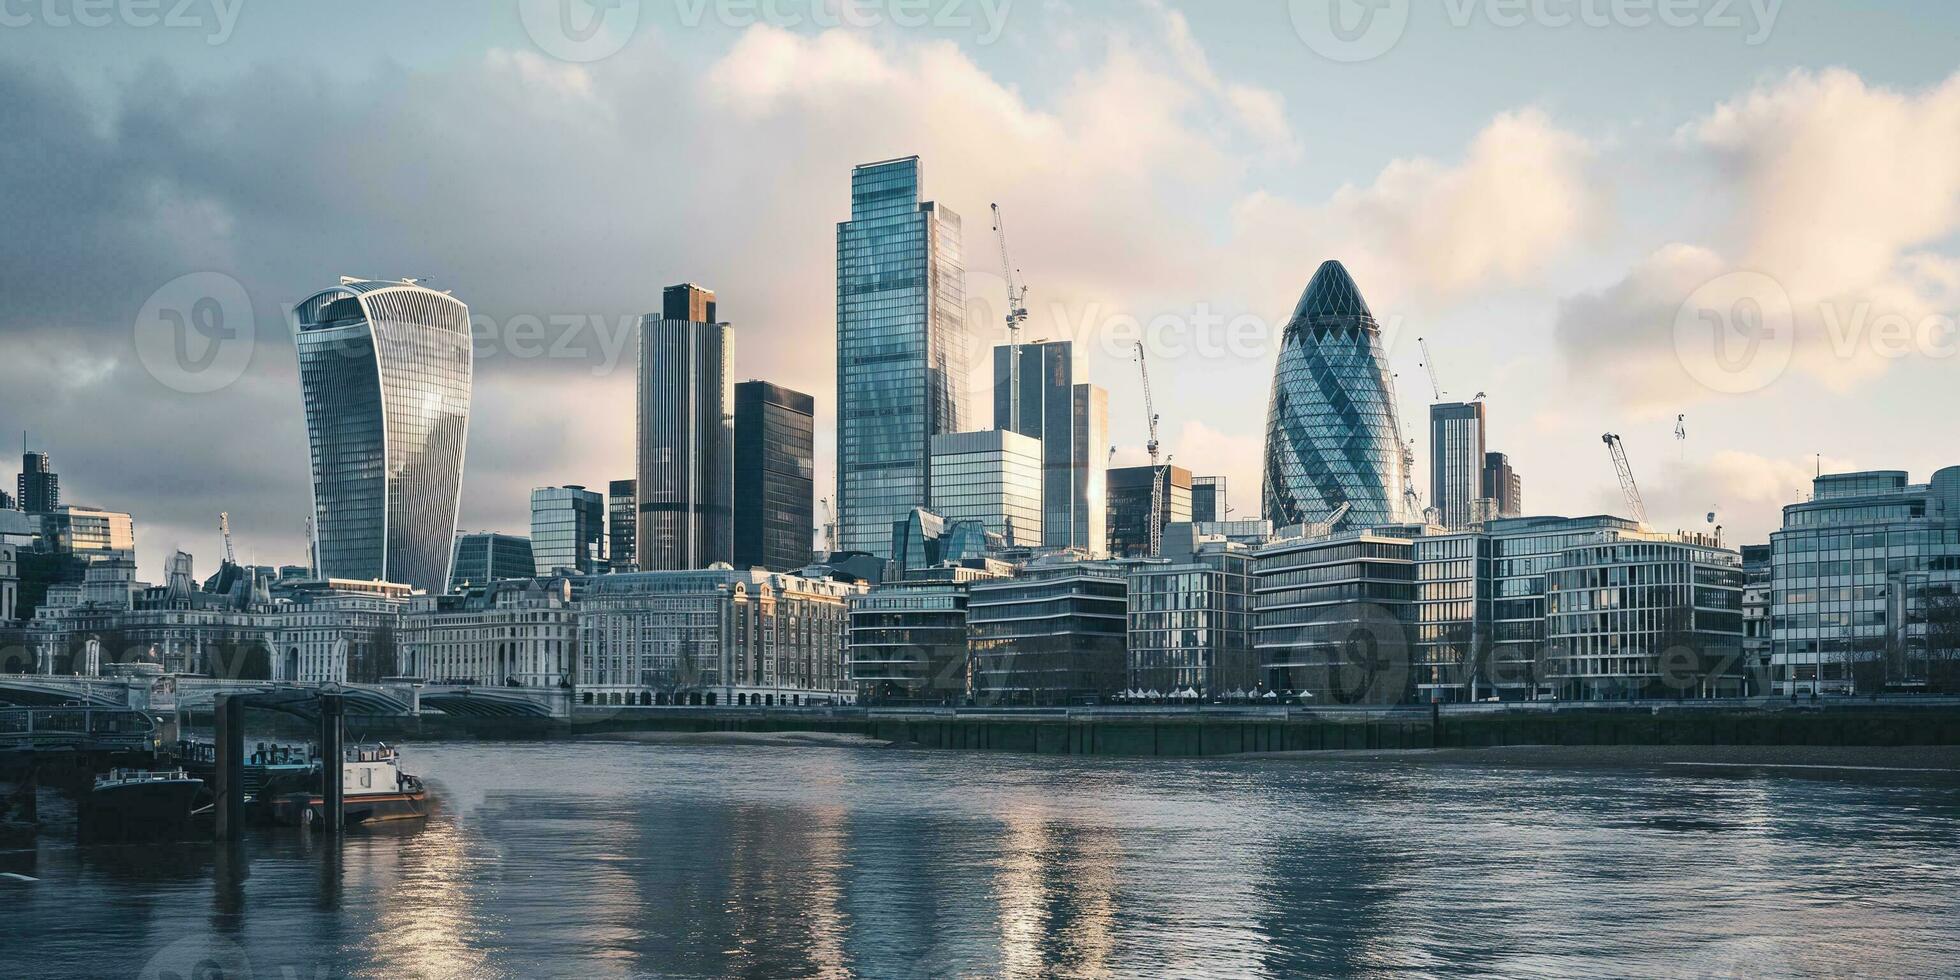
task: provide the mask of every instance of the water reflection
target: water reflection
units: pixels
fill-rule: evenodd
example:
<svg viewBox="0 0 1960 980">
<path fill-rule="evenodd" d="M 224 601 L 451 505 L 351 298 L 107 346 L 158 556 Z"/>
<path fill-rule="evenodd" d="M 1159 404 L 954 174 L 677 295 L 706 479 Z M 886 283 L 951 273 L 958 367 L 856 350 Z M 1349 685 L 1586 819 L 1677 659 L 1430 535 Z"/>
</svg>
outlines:
<svg viewBox="0 0 1960 980">
<path fill-rule="evenodd" d="M 1835 781 L 1675 771 L 1542 770 L 1280 761 L 1140 762 L 806 748 L 540 743 L 426 745 L 410 750 L 409 768 L 427 774 L 446 804 L 425 826 L 354 830 L 339 844 L 302 831 L 266 832 L 226 847 L 80 849 L 50 835 L 33 851 L 0 855 L 0 865 L 44 880 L 0 885 L 0 975 L 163 975 L 186 965 L 248 962 L 255 975 L 348 976 L 1266 976 L 1461 973 L 1592 976 L 1810 972 L 1915 975 L 1941 972 L 1960 933 L 1960 788 L 1947 776 Z"/>
</svg>

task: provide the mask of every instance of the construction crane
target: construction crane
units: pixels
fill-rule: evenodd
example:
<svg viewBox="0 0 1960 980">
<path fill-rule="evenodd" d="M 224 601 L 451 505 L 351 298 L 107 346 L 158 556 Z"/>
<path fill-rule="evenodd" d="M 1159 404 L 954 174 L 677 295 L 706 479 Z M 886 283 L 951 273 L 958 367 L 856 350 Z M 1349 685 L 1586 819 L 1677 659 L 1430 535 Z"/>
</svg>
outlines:
<svg viewBox="0 0 1960 980">
<path fill-rule="evenodd" d="M 828 497 L 823 497 L 820 501 L 823 507 L 825 516 L 822 528 L 826 557 L 835 553 L 835 545 L 836 523 L 834 511 Z"/>
<path fill-rule="evenodd" d="M 1440 385 L 1440 379 L 1434 366 L 1432 354 L 1425 338 L 1419 337 L 1418 341 L 1423 363 L 1432 387 L 1434 401 L 1439 402 L 1444 400 L 1445 394 Z"/>
<path fill-rule="evenodd" d="M 227 564 L 236 564 L 229 525 L 228 512 L 221 512 L 219 516 L 219 527 L 223 544 L 223 561 Z"/>
<path fill-rule="evenodd" d="M 1003 278 L 1006 285 L 1008 303 L 1005 319 L 1010 347 L 1009 370 L 1009 423 L 1007 428 L 1019 431 L 1021 425 L 1020 402 L 1021 397 L 1020 374 L 1020 330 L 1028 315 L 1026 307 L 1027 285 L 1018 281 L 1018 272 L 1010 261 L 1004 222 L 1000 206 L 994 203 L 990 205 L 999 247 Z"/>
<path fill-rule="evenodd" d="M 1414 439 L 1401 442 L 1404 473 L 1403 494 L 1404 498 L 1405 520 L 1412 523 L 1426 520 L 1420 494 L 1416 486 L 1413 474 L 1416 460 Z"/>
<path fill-rule="evenodd" d="M 1680 451 L 1681 457 L 1685 462 L 1686 439 L 1688 435 L 1685 423 L 1685 414 L 1677 414 L 1674 436 Z"/>
<path fill-rule="evenodd" d="M 1158 435 L 1159 417 L 1154 408 L 1154 398 L 1150 382 L 1144 345 L 1139 340 L 1136 344 L 1136 353 L 1141 375 L 1148 419 L 1148 440 L 1146 446 L 1151 468 L 1151 499 L 1148 520 L 1148 557 L 1155 558 L 1160 555 L 1163 529 L 1162 522 L 1164 473 L 1160 467 L 1160 445 Z"/>
<path fill-rule="evenodd" d="M 1635 521 L 1644 526 L 1648 520 L 1645 505 L 1638 488 L 1620 437 L 1616 434 L 1607 433 L 1602 436 L 1602 440 L 1607 446 L 1614 463 L 1621 488 L 1632 517 Z"/>
<path fill-rule="evenodd" d="M 1344 502 L 1323 520 L 1310 523 L 1305 530 L 1305 538 L 1317 538 L 1324 537 L 1332 533 L 1340 521 L 1351 509 L 1351 502 Z"/>
<path fill-rule="evenodd" d="M 309 574 L 317 576 L 319 572 L 317 563 L 315 518 L 309 514 L 305 521 L 305 536 L 307 552 L 307 563 Z"/>
</svg>

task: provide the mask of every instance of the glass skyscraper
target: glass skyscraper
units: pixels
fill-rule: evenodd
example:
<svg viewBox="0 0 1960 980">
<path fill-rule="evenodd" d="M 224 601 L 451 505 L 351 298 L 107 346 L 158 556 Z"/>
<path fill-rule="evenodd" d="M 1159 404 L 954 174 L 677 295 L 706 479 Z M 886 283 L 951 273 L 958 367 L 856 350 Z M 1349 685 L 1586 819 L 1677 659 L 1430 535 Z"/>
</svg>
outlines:
<svg viewBox="0 0 1960 980">
<path fill-rule="evenodd" d="M 1486 495 L 1483 484 L 1487 436 L 1485 405 L 1481 401 L 1432 404 L 1430 408 L 1431 505 L 1438 513 L 1438 522 L 1448 528 L 1463 528 L 1474 520 L 1473 502 Z"/>
<path fill-rule="evenodd" d="M 1344 502 L 1351 508 L 1334 529 L 1365 528 L 1397 523 L 1404 519 L 1400 503 L 1405 477 L 1402 445 L 1389 368 L 1378 324 L 1345 267 L 1331 259 L 1320 266 L 1305 290 L 1285 330 L 1271 394 L 1264 465 L 1263 512 L 1277 527 L 1325 520 Z"/>
<path fill-rule="evenodd" d="M 536 574 L 541 576 L 561 573 L 598 574 L 606 569 L 604 548 L 606 501 L 600 494 L 577 485 L 533 489 L 531 496 L 531 544 Z"/>
<path fill-rule="evenodd" d="M 637 552 L 636 543 L 638 515 L 636 480 L 611 480 L 608 489 L 608 565 L 613 572 L 629 572 L 637 570 Z"/>
<path fill-rule="evenodd" d="M 753 380 L 734 385 L 734 563 L 737 568 L 759 567 L 781 572 L 800 570 L 811 561 L 814 520 L 814 397 L 765 381 Z"/>
<path fill-rule="evenodd" d="M 466 586 L 486 586 L 497 581 L 533 577 L 537 572 L 530 539 L 522 536 L 490 532 L 478 532 L 457 535 L 452 570 L 450 592 L 459 592 Z"/>
<path fill-rule="evenodd" d="M 638 567 L 643 571 L 700 569 L 732 561 L 733 395 L 730 367 L 732 327 L 717 320 L 714 292 L 684 283 L 664 290 L 662 314 L 645 316 L 641 321 L 637 427 Z"/>
<path fill-rule="evenodd" d="M 937 514 L 949 522 L 980 521 L 988 531 L 1002 535 L 1007 546 L 1035 547 L 1043 540 L 1043 444 L 1035 439 L 1006 429 L 937 435 L 932 442 L 931 470 Z"/>
<path fill-rule="evenodd" d="M 1017 418 L 1012 390 L 1010 366 L 1014 349 L 1010 344 L 994 347 L 993 426 L 1041 440 L 1043 456 L 1043 541 L 1030 543 L 1047 548 L 1073 548 L 1099 555 L 1104 549 L 1104 488 L 1107 448 L 1106 393 L 1074 382 L 1072 341 L 1062 340 L 1020 345 L 1020 393 Z"/>
<path fill-rule="evenodd" d="M 448 585 L 472 392 L 473 355 L 467 306 L 453 297 L 408 281 L 370 281 L 344 277 L 340 284 L 300 301 L 293 314 L 303 400 L 308 427 L 316 524 L 315 553 L 318 573 L 324 577 L 397 582 L 438 594 Z"/>
<path fill-rule="evenodd" d="M 969 339 L 965 318 L 965 280 L 958 215 L 921 198 L 923 181 L 919 158 L 909 157 L 859 166 L 852 171 L 852 216 L 837 227 L 838 454 L 837 493 L 838 549 L 890 556 L 890 528 L 913 508 L 932 504 L 928 459 L 932 436 L 962 431 Z"/>
</svg>

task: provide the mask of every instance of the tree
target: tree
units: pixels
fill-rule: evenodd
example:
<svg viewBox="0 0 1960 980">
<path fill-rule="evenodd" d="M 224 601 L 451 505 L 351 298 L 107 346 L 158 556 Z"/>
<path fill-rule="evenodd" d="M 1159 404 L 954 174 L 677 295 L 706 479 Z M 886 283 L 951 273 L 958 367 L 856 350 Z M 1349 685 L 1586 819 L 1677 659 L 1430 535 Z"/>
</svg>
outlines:
<svg viewBox="0 0 1960 980">
<path fill-rule="evenodd" d="M 1926 621 L 1927 691 L 1931 693 L 1960 694 L 1960 586 L 1949 585 L 1940 591 L 1927 593 L 1925 609 Z"/>
</svg>

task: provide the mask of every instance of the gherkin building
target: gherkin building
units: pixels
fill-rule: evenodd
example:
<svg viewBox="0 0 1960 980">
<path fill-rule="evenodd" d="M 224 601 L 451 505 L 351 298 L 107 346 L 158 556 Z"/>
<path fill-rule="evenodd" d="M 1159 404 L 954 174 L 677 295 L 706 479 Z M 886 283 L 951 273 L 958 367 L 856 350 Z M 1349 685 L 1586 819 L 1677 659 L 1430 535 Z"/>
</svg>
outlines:
<svg viewBox="0 0 1960 980">
<path fill-rule="evenodd" d="M 1349 506 L 1334 530 L 1394 524 L 1402 521 L 1401 490 L 1407 477 L 1391 377 L 1378 323 L 1343 264 L 1331 260 L 1322 263 L 1306 288 L 1284 332 L 1270 399 L 1263 483 L 1263 517 L 1281 526 L 1325 521 L 1345 503 Z"/>
</svg>

